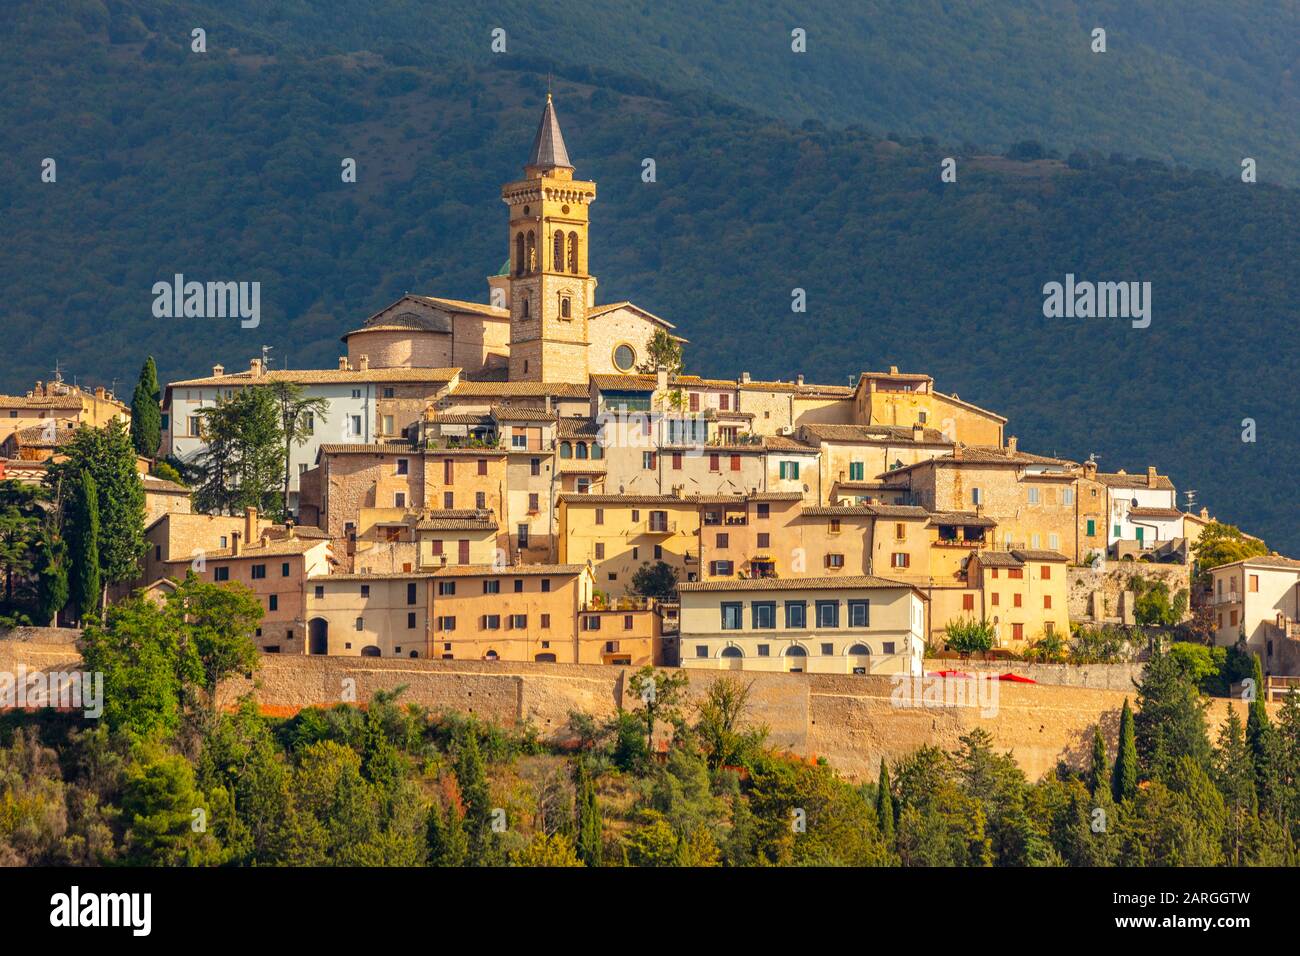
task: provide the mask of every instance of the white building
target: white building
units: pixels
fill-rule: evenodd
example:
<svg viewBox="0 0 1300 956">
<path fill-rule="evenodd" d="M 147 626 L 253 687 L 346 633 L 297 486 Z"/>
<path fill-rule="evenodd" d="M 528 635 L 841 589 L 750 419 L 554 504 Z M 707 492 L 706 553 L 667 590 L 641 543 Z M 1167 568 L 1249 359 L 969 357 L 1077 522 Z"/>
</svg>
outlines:
<svg viewBox="0 0 1300 956">
<path fill-rule="evenodd" d="M 1145 474 L 1128 474 L 1122 470 L 1116 473 L 1097 473 L 1096 480 L 1107 488 L 1107 546 L 1114 552 L 1151 549 L 1162 543 L 1183 537 L 1183 513 L 1177 509 L 1175 487 L 1167 476 L 1158 475 L 1154 467 L 1148 467 Z"/>
<path fill-rule="evenodd" d="M 1284 663 L 1295 658 L 1293 654 L 1283 654 L 1282 642 L 1300 640 L 1300 561 L 1275 555 L 1250 558 L 1211 569 L 1212 603 L 1215 627 L 1214 637 L 1216 645 L 1231 646 L 1244 636 L 1248 652 L 1260 655 L 1265 671 L 1275 673 L 1287 670 Z"/>
</svg>

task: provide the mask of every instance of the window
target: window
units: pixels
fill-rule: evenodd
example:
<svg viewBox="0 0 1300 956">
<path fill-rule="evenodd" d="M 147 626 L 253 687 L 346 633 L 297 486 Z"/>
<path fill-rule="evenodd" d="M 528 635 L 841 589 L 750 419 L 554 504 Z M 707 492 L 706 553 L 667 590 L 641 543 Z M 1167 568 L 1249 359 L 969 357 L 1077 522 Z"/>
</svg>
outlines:
<svg viewBox="0 0 1300 956">
<path fill-rule="evenodd" d="M 605 557 L 605 545 L 602 541 L 595 544 L 595 556 L 596 560 L 603 560 Z"/>
<path fill-rule="evenodd" d="M 869 600 L 848 600 L 848 623 L 850 627 L 859 628 L 869 627 Z"/>
<path fill-rule="evenodd" d="M 775 629 L 775 602 L 752 602 L 751 607 L 752 628 L 757 629 Z"/>
<path fill-rule="evenodd" d="M 407 584 L 407 595 L 406 599 L 408 604 L 413 604 L 417 603 L 417 585 L 414 581 Z"/>
<path fill-rule="evenodd" d="M 1250 574 L 1248 582 L 1248 592 L 1258 592 L 1259 588 L 1259 576 L 1256 574 Z"/>
<path fill-rule="evenodd" d="M 454 508 L 454 493 L 450 491 L 445 491 L 443 497 L 443 501 L 444 509 L 451 510 Z"/>
<path fill-rule="evenodd" d="M 407 617 L 407 629 L 414 629 L 416 625 L 417 616 L 415 612 L 408 612 Z"/>
<path fill-rule="evenodd" d="M 480 510 L 486 510 L 486 493 L 481 491 L 475 493 L 475 507 Z"/>
<path fill-rule="evenodd" d="M 356 631 L 362 631 L 364 628 L 364 617 L 356 617 L 354 627 Z"/>
<path fill-rule="evenodd" d="M 971 490 L 971 496 L 972 504 L 978 506 L 983 504 L 983 496 L 982 489 L 974 486 Z"/>
<path fill-rule="evenodd" d="M 251 570 L 251 576 L 253 580 L 266 579 L 266 564 L 253 564 Z"/>
<path fill-rule="evenodd" d="M 661 545 L 655 545 L 653 550 L 654 558 L 657 560 L 661 560 L 663 557 L 663 549 Z"/>
<path fill-rule="evenodd" d="M 527 615 L 521 614 L 515 614 L 508 617 L 509 625 L 512 629 L 527 629 Z"/>
<path fill-rule="evenodd" d="M 841 532 L 841 520 L 838 518 L 831 518 L 829 521 L 829 532 L 833 534 L 837 534 Z"/>
<path fill-rule="evenodd" d="M 1015 593 L 1013 596 L 1013 607 L 1022 607 L 1022 593 Z"/>
<path fill-rule="evenodd" d="M 1052 609 L 1052 599 L 1051 595 L 1044 595 L 1044 609 Z"/>
<path fill-rule="evenodd" d="M 482 581 L 483 594 L 500 594 L 500 579 L 490 579 Z"/>
<path fill-rule="evenodd" d="M 715 577 L 720 576 L 724 577 L 733 575 L 734 565 L 732 561 L 724 560 L 719 560 L 710 562 L 710 575 Z"/>
<path fill-rule="evenodd" d="M 720 549 L 724 549 L 729 547 L 729 533 L 718 533 L 716 537 L 716 546 Z"/>
<path fill-rule="evenodd" d="M 770 533 L 766 532 L 759 532 L 756 536 L 756 546 L 761 549 L 766 549 L 770 547 Z"/>
<path fill-rule="evenodd" d="M 770 645 L 766 644 L 759 644 L 757 647 L 757 656 L 764 657 L 770 656 Z"/>
<path fill-rule="evenodd" d="M 439 631 L 454 631 L 456 628 L 456 620 L 455 616 L 440 616 L 437 620 L 437 626 Z M 450 645 L 444 645 L 444 649 L 450 649 Z"/>
<path fill-rule="evenodd" d="M 730 410 L 730 395 L 724 393 L 719 395 L 719 410 L 726 411 Z"/>
<path fill-rule="evenodd" d="M 1121 534 L 1121 525 L 1116 523 L 1113 527 L 1113 535 L 1115 538 L 1119 538 Z"/>
<path fill-rule="evenodd" d="M 1236 627 L 1238 623 L 1238 614 L 1237 610 L 1230 610 L 1229 615 L 1229 623 L 1231 627 Z"/>
<path fill-rule="evenodd" d="M 456 581 L 440 581 L 438 584 L 438 594 L 441 596 L 454 596 L 456 593 Z"/>
<path fill-rule="evenodd" d="M 1096 524 L 1095 519 L 1088 519 L 1086 523 L 1086 536 L 1092 537 L 1096 535 Z"/>
<path fill-rule="evenodd" d="M 636 355 L 631 346 L 625 344 L 621 344 L 614 350 L 614 362 L 619 371 L 626 372 L 630 370 L 634 367 L 636 360 Z"/>
<path fill-rule="evenodd" d="M 910 565 L 910 554 L 906 552 L 896 552 L 891 554 L 891 566 L 900 569 L 907 569 Z"/>
<path fill-rule="evenodd" d="M 1038 534 L 1032 534 L 1030 539 L 1031 541 L 1031 548 L 1036 550 L 1040 548 L 1041 542 L 1041 536 Z"/>
<path fill-rule="evenodd" d="M 800 601 L 786 601 L 785 606 L 785 625 L 787 629 L 806 629 L 806 602 Z"/>
<path fill-rule="evenodd" d="M 518 450 L 527 450 L 527 435 L 525 431 L 516 428 L 513 432 L 511 438 L 511 448 Z"/>
<path fill-rule="evenodd" d="M 572 446 L 570 442 L 565 441 L 560 443 L 560 459 L 568 459 L 572 458 Z"/>
<path fill-rule="evenodd" d="M 268 611 L 278 611 L 278 596 L 273 594 L 268 597 Z"/>
<path fill-rule="evenodd" d="M 1055 534 L 1049 534 L 1048 539 L 1048 546 L 1050 550 L 1059 550 L 1060 544 L 1059 535 Z"/>
<path fill-rule="evenodd" d="M 843 554 L 835 553 L 828 553 L 825 558 L 825 566 L 829 569 L 842 569 L 844 566 L 844 558 Z"/>
<path fill-rule="evenodd" d="M 1008 577 L 1012 579 L 1023 579 L 1023 568 L 1010 568 L 1008 571 Z"/>
<path fill-rule="evenodd" d="M 1012 625 L 1012 639 L 1015 641 L 1022 641 L 1024 637 L 1024 625 L 1020 623 L 1016 623 Z"/>
<path fill-rule="evenodd" d="M 583 630 L 595 631 L 601 629 L 601 617 L 598 615 L 591 615 L 583 617 Z"/>
<path fill-rule="evenodd" d="M 314 589 L 314 595 L 316 599 L 323 599 L 325 595 L 325 589 L 323 585 L 317 585 Z"/>
<path fill-rule="evenodd" d="M 962 597 L 962 609 L 966 611 L 974 611 L 974 594 L 964 594 Z"/>
<path fill-rule="evenodd" d="M 391 415 L 384 415 L 381 419 L 381 426 L 382 434 L 386 435 L 390 435 L 394 434 L 394 417 Z"/>
<path fill-rule="evenodd" d="M 544 593 L 549 593 L 551 589 L 551 583 L 550 579 L 541 579 L 541 591 Z"/>
<path fill-rule="evenodd" d="M 501 626 L 501 619 L 500 615 L 483 615 L 481 629 L 486 630 L 498 630 Z"/>
<path fill-rule="evenodd" d="M 1000 595 L 995 592 L 990 595 L 990 600 L 991 606 L 996 607 L 1000 605 Z M 973 602 L 972 604 L 972 610 L 973 608 Z"/>
<path fill-rule="evenodd" d="M 281 568 L 281 577 L 288 577 L 290 574 L 290 562 L 283 562 Z"/>
<path fill-rule="evenodd" d="M 1066 488 L 1062 490 L 1062 505 L 1073 505 L 1075 500 L 1075 493 L 1073 488 Z"/>
<path fill-rule="evenodd" d="M 849 477 L 850 481 L 864 481 L 865 463 L 860 461 L 851 461 L 849 469 Z"/>
<path fill-rule="evenodd" d="M 673 452 L 671 456 L 671 466 L 673 470 L 682 470 L 683 456 L 681 452 Z"/>
<path fill-rule="evenodd" d="M 709 460 L 709 470 L 712 472 L 716 472 L 720 471 L 720 455 L 717 453 L 710 453 Z"/>
<path fill-rule="evenodd" d="M 366 584 L 360 585 L 360 597 L 370 597 L 370 585 Z"/>
<path fill-rule="evenodd" d="M 595 511 L 594 523 L 597 525 L 604 525 L 604 508 L 596 508 Z"/>
<path fill-rule="evenodd" d="M 738 454 L 732 454 L 730 457 L 730 471 L 741 471 L 741 456 Z"/>
<path fill-rule="evenodd" d="M 834 656 L 834 647 L 833 643 L 821 643 L 820 650 L 822 656 Z"/>
<path fill-rule="evenodd" d="M 770 516 L 770 505 L 767 503 L 758 503 L 756 506 L 756 516 L 758 519 L 767 520 Z"/>
<path fill-rule="evenodd" d="M 530 513 L 537 513 L 540 509 L 540 501 L 538 493 L 530 493 L 528 499 L 528 509 Z"/>
<path fill-rule="evenodd" d="M 1027 489 L 1028 497 L 1028 503 L 1031 505 L 1037 505 L 1040 501 L 1039 489 L 1036 487 L 1030 487 Z"/>
<path fill-rule="evenodd" d="M 551 626 L 550 615 L 545 613 L 540 615 L 540 626 L 543 628 L 548 628 Z"/>
<path fill-rule="evenodd" d="M 405 508 L 406 504 L 406 494 L 403 492 L 396 492 L 394 495 L 394 507 L 399 508 Z"/>
<path fill-rule="evenodd" d="M 1051 565 L 1043 565 L 1041 569 L 1041 574 L 1040 576 L 1042 580 L 1049 580 L 1051 577 Z"/>
<path fill-rule="evenodd" d="M 903 523 L 895 523 L 895 539 L 898 541 L 902 541 L 906 539 L 906 525 Z"/>
<path fill-rule="evenodd" d="M 213 573 L 213 580 L 219 582 L 229 580 L 229 567 L 225 566 L 218 567 L 215 567 Z"/>
<path fill-rule="evenodd" d="M 362 420 L 362 416 L 353 414 L 350 418 L 351 431 L 348 437 L 359 438 L 363 436 Z"/>
<path fill-rule="evenodd" d="M 742 622 L 741 611 L 742 605 L 739 603 L 726 602 L 721 605 L 721 628 L 725 630 L 738 630 L 742 628 Z"/>
<path fill-rule="evenodd" d="M 655 452 L 651 451 L 644 451 L 642 454 L 642 464 L 643 470 L 654 470 L 657 465 L 657 456 Z"/>
<path fill-rule="evenodd" d="M 785 480 L 797 480 L 799 477 L 799 467 L 800 463 L 796 461 L 781 461 L 778 466 L 779 478 Z"/>
<path fill-rule="evenodd" d="M 696 645 L 696 658 L 708 658 L 708 645 Z"/>
<path fill-rule="evenodd" d="M 689 411 L 698 412 L 700 408 L 700 397 L 699 393 L 689 393 Z"/>
<path fill-rule="evenodd" d="M 839 628 L 839 602 L 832 600 L 816 602 L 816 620 L 818 628 Z"/>
<path fill-rule="evenodd" d="M 532 458 L 530 461 L 530 474 L 533 476 L 539 476 L 541 469 L 541 458 Z"/>
</svg>

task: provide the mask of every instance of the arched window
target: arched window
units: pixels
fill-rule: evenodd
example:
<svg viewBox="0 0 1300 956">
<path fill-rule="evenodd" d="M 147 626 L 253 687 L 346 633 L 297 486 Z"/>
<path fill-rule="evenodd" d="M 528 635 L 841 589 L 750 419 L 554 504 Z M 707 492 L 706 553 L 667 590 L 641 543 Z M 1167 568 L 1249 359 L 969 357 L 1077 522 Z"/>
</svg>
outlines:
<svg viewBox="0 0 1300 956">
<path fill-rule="evenodd" d="M 603 459 L 603 447 L 598 439 L 597 441 L 593 442 L 591 448 L 591 459 L 596 460 Z"/>
<path fill-rule="evenodd" d="M 530 230 L 527 234 L 527 267 L 526 271 L 531 274 L 537 271 L 537 252 L 534 232 Z"/>
<path fill-rule="evenodd" d="M 560 455 L 561 459 L 570 459 L 572 456 L 572 445 L 566 441 L 560 443 Z"/>
<path fill-rule="evenodd" d="M 564 267 L 565 251 L 565 245 L 564 234 L 561 230 L 557 230 L 554 235 L 553 250 L 553 269 L 558 272 L 562 272 Z"/>
<path fill-rule="evenodd" d="M 798 645 L 793 645 L 785 651 L 785 656 L 790 657 L 806 657 L 807 655 L 805 649 Z"/>
<path fill-rule="evenodd" d="M 571 301 L 569 297 L 565 296 L 560 299 L 560 311 L 561 317 L 566 319 L 571 317 Z"/>
<path fill-rule="evenodd" d="M 489 649 L 484 656 L 486 660 L 494 661 L 500 658 L 495 650 Z"/>
<path fill-rule="evenodd" d="M 859 643 L 860 644 L 855 644 L 850 647 L 848 653 L 851 656 L 855 655 L 866 656 L 870 656 L 870 651 L 868 647 Z"/>
<path fill-rule="evenodd" d="M 569 255 L 569 273 L 578 274 L 579 268 L 578 243 L 579 241 L 577 232 L 569 232 L 569 245 L 568 249 Z"/>
<path fill-rule="evenodd" d="M 617 346 L 613 355 L 614 363 L 617 369 L 622 372 L 627 372 L 631 371 L 635 364 L 636 358 L 635 350 L 629 345 L 625 343 Z"/>
<path fill-rule="evenodd" d="M 578 442 L 575 447 L 576 457 L 578 459 L 584 460 L 588 458 L 588 448 L 586 442 Z"/>
<path fill-rule="evenodd" d="M 522 232 L 516 235 L 515 244 L 515 275 L 523 275 L 525 267 L 525 240 Z"/>
<path fill-rule="evenodd" d="M 722 649 L 720 656 L 724 658 L 741 658 L 744 656 L 742 651 L 739 647 L 733 646 L 728 646 Z"/>
</svg>

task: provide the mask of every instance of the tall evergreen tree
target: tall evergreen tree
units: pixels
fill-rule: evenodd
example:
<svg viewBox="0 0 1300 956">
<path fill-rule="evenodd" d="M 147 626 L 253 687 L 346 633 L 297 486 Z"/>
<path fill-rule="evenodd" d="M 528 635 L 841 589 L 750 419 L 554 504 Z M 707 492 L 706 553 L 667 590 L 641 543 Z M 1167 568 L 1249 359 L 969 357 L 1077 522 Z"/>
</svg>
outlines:
<svg viewBox="0 0 1300 956">
<path fill-rule="evenodd" d="M 892 847 L 894 838 L 895 808 L 886 761 L 882 757 L 879 772 L 875 806 L 878 827 L 887 846 Z"/>
<path fill-rule="evenodd" d="M 290 511 L 291 452 L 294 445 L 303 445 L 313 433 L 317 419 L 325 421 L 330 404 L 324 397 L 306 398 L 301 385 L 292 382 L 276 381 L 270 385 L 270 393 L 279 409 L 283 455 L 282 507 L 286 517 Z"/>
<path fill-rule="evenodd" d="M 576 850 L 578 857 L 589 867 L 601 866 L 603 861 L 603 820 L 596 794 L 592 774 L 585 758 L 579 755 L 576 764 L 576 829 L 577 833 Z"/>
<path fill-rule="evenodd" d="M 1138 758 L 1136 746 L 1135 725 L 1131 709 L 1127 698 L 1125 698 L 1121 715 L 1117 754 L 1112 773 L 1111 782 L 1112 798 L 1117 804 L 1133 798 L 1137 791 L 1138 769 Z"/>
<path fill-rule="evenodd" d="M 149 356 L 142 367 L 131 401 L 131 422 L 130 433 L 133 446 L 139 455 L 150 458 L 156 457 L 161 443 L 161 424 L 160 389 L 153 357 Z"/>
<path fill-rule="evenodd" d="M 1092 752 L 1092 758 L 1088 781 L 1089 792 L 1095 795 L 1102 789 L 1109 785 L 1109 773 L 1110 769 L 1105 742 L 1099 725 L 1095 728 Z"/>
<path fill-rule="evenodd" d="M 95 615 L 101 599 L 100 553 L 99 542 L 100 531 L 99 496 L 95 481 L 88 469 L 81 474 L 73 505 L 69 536 L 73 573 L 71 584 L 71 598 L 79 619 L 83 621 Z"/>
<path fill-rule="evenodd" d="M 1137 749 L 1146 778 L 1162 778 L 1169 773 L 1174 763 L 1185 757 L 1208 769 L 1210 762 L 1210 748 L 1204 711 L 1205 705 L 1190 674 L 1172 655 L 1157 650 L 1148 661 L 1139 688 L 1134 724 Z"/>
<path fill-rule="evenodd" d="M 1271 813 L 1277 809 L 1277 779 L 1279 761 L 1275 753 L 1276 734 L 1268 715 L 1266 704 L 1267 693 L 1259 655 L 1252 655 L 1254 695 L 1249 704 L 1245 732 L 1245 740 L 1250 752 L 1255 775 L 1256 792 L 1260 807 Z"/>
<path fill-rule="evenodd" d="M 1240 718 L 1233 706 L 1229 703 L 1227 717 L 1219 734 L 1215 765 L 1215 781 L 1224 799 L 1226 810 L 1224 845 L 1229 865 L 1241 865 L 1252 832 L 1257 825 L 1256 816 L 1257 806 L 1256 781 L 1251 752 L 1246 742 Z"/>
<path fill-rule="evenodd" d="M 38 550 L 37 572 L 38 576 L 38 615 L 41 621 L 52 626 L 57 623 L 57 613 L 67 605 L 70 595 L 68 569 L 68 558 L 66 542 L 52 529 L 47 529 Z"/>
</svg>

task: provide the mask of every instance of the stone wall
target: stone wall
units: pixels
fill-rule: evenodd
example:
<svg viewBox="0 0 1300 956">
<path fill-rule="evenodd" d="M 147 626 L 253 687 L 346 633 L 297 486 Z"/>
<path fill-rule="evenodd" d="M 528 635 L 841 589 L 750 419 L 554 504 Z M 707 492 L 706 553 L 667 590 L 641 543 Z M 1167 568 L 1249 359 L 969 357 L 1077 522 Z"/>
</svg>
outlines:
<svg viewBox="0 0 1300 956">
<path fill-rule="evenodd" d="M 990 731 L 998 750 L 1009 750 L 1031 779 L 1037 779 L 1062 760 L 1083 768 L 1089 757 L 1093 727 L 1100 722 L 1113 754 L 1122 700 L 1134 694 L 1114 689 L 996 682 L 995 706 L 923 706 L 911 699 L 905 707 L 896 702 L 899 686 L 886 677 L 689 671 L 689 698 L 700 699 L 712 681 L 732 676 L 751 684 L 750 720 L 768 726 L 770 745 L 806 757 L 821 757 L 850 779 L 874 779 L 881 758 L 894 760 L 926 744 L 954 749 L 961 735 L 978 726 Z M 626 688 L 634 669 L 615 666 L 322 657 L 288 658 L 266 655 L 255 678 L 228 681 L 221 689 L 221 705 L 229 707 L 243 694 L 253 691 L 266 714 L 289 715 L 308 705 L 330 706 L 345 700 L 365 703 L 376 690 L 406 686 L 402 699 L 438 710 L 462 711 L 511 726 L 530 720 L 547 740 L 565 740 L 569 711 L 576 710 L 607 718 L 620 706 L 638 707 Z M 18 667 L 65 668 L 78 659 L 75 647 L 0 640 L 0 671 Z M 1226 713 L 1227 700 L 1212 700 L 1207 713 L 1212 740 Z M 972 692 L 973 680 L 936 681 L 939 690 Z"/>
<path fill-rule="evenodd" d="M 1131 577 L 1138 575 L 1150 580 L 1165 581 L 1173 598 L 1179 590 L 1189 588 L 1190 566 L 1130 561 L 1106 561 L 1100 571 L 1087 566 L 1070 566 L 1067 571 L 1069 590 L 1069 614 L 1072 621 L 1092 620 L 1092 596 L 1095 591 L 1104 603 L 1101 619 L 1119 623 L 1121 593 L 1127 592 Z"/>
<path fill-rule="evenodd" d="M 924 662 L 926 673 L 944 670 L 956 670 L 972 673 L 1004 674 L 1010 672 L 1046 685 L 1097 688 L 1132 693 L 1135 681 L 1140 680 L 1144 669 L 1143 663 L 1071 665 L 1067 664 L 1041 664 L 1016 661 L 985 661 L 933 658 L 927 658 Z"/>
</svg>

